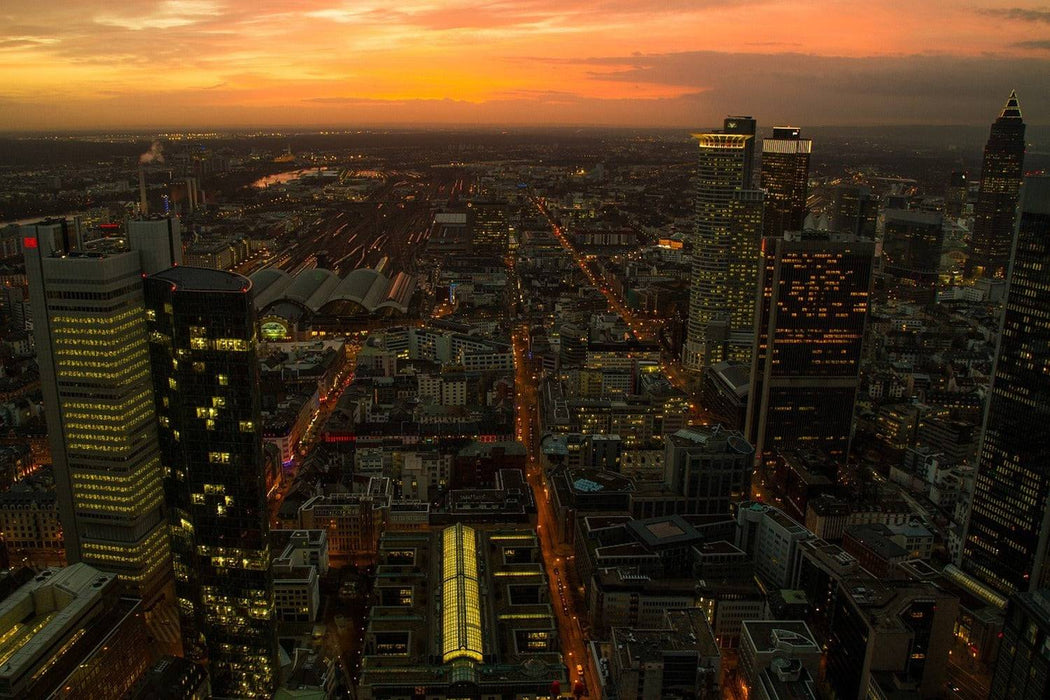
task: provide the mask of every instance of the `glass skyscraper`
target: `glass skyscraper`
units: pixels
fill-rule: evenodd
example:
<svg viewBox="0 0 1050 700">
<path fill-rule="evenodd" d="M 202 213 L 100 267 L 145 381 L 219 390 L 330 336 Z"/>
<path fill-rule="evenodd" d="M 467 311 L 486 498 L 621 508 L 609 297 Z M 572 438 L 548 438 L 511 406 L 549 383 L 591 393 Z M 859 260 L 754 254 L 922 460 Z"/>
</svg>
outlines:
<svg viewBox="0 0 1050 700">
<path fill-rule="evenodd" d="M 149 602 L 160 596 L 171 579 L 168 534 L 163 515 L 163 486 L 147 341 L 142 276 L 182 261 L 178 220 L 158 218 L 133 223 L 136 235 L 128 239 L 105 239 L 81 246 L 75 229 L 63 219 L 23 227 L 22 234 L 37 350 L 60 516 L 68 563 L 82 562 L 119 575 L 133 592 Z"/>
<path fill-rule="evenodd" d="M 1050 545 L 1050 450 L 1044 431 L 1050 423 L 1050 235 L 1050 177 L 1033 177 L 1026 179 L 1021 196 L 1020 216 L 1009 277 L 1009 286 L 978 462 L 978 471 L 961 562 L 963 570 L 1004 596 L 1019 591 L 1030 591 L 1050 584 L 1047 550 Z"/>
<path fill-rule="evenodd" d="M 277 643 L 263 450 L 260 429 L 260 401 L 255 310 L 250 280 L 234 273 L 177 266 L 146 279 L 146 309 L 160 439 L 170 517 L 176 594 L 181 616 L 184 647 L 189 655 L 205 659 L 209 668 L 216 697 L 269 697 L 277 677 Z"/>
<path fill-rule="evenodd" d="M 1025 148 L 1025 128 L 1016 93 L 1012 92 L 998 119 L 992 124 L 989 139 L 984 150 L 980 186 L 974 212 L 975 218 L 969 256 L 965 269 L 967 276 L 1005 277 L 1014 228 L 1019 189 L 1023 175 L 1023 164 Z"/>
</svg>

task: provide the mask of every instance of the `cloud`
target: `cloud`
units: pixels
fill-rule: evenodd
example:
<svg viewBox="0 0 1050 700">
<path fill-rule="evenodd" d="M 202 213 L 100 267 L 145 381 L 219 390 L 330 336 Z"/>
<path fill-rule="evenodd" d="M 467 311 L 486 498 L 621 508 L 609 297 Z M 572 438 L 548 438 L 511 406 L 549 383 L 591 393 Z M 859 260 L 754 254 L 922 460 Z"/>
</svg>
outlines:
<svg viewBox="0 0 1050 700">
<path fill-rule="evenodd" d="M 113 26 L 131 30 L 168 29 L 196 24 L 207 18 L 212 17 L 221 13 L 221 7 L 215 3 L 204 0 L 162 0 L 152 12 L 137 15 L 132 12 L 122 10 L 119 14 L 95 16 L 94 20 L 97 24 Z"/>
<path fill-rule="evenodd" d="M 977 11 L 983 15 L 1024 22 L 1050 23 L 1050 11 L 1021 8 L 982 8 Z"/>
<path fill-rule="evenodd" d="M 46 37 L 32 36 L 11 36 L 6 38 L 0 38 L 0 50 L 8 50 L 39 47 L 57 43 L 58 39 Z"/>
<path fill-rule="evenodd" d="M 1016 87 L 1030 114 L 1050 115 L 1050 60 L 1038 58 L 932 56 L 921 54 L 906 56 L 853 58 L 785 52 L 773 54 L 698 51 L 639 56 L 597 57 L 585 60 L 593 80 L 638 84 L 672 85 L 705 104 L 727 113 L 738 110 L 815 125 L 882 123 L 910 124 L 929 123 L 983 123 L 999 106 L 1011 89 Z"/>
<path fill-rule="evenodd" d="M 715 123 L 724 112 L 747 109 L 767 120 L 780 117 L 812 124 L 877 122 L 984 123 L 1011 86 L 1022 91 L 1026 116 L 1050 115 L 1050 63 L 1039 22 L 1050 12 L 1008 7 L 1033 0 L 983 0 L 985 5 L 1006 4 L 1007 8 L 976 11 L 953 0 L 926 0 L 903 9 L 897 0 L 831 3 L 821 0 L 404 0 L 393 4 L 382 0 L 124 0 L 116 4 L 1 0 L 0 91 L 23 107 L 0 110 L 0 129 L 57 127 L 60 121 L 41 122 L 33 116 L 47 104 L 62 104 L 56 115 L 80 126 L 267 124 L 352 122 L 362 112 L 375 121 L 518 123 L 696 125 Z M 990 16 L 1002 31 L 988 32 Z"/>
</svg>

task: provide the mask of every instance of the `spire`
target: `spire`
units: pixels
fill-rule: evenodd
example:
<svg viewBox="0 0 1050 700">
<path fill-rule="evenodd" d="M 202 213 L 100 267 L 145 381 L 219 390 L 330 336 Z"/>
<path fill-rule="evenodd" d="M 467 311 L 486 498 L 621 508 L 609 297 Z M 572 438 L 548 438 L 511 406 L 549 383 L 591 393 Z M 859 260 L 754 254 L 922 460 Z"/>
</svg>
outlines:
<svg viewBox="0 0 1050 700">
<path fill-rule="evenodd" d="M 1015 91 L 1011 91 L 1010 95 L 1001 113 L 1000 118 L 1021 119 L 1022 117 L 1018 99 Z"/>
</svg>

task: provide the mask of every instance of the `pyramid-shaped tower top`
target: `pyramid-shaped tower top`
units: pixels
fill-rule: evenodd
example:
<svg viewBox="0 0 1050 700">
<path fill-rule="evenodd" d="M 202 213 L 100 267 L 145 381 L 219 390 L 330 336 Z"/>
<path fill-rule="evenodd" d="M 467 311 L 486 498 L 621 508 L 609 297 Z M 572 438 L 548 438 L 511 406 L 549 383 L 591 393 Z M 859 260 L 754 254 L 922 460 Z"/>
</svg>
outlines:
<svg viewBox="0 0 1050 700">
<path fill-rule="evenodd" d="M 1021 119 L 1022 117 L 1018 99 L 1016 95 L 1016 91 L 1011 91 L 1011 92 L 1006 104 L 1001 113 L 1000 118 L 1017 119 Z"/>
</svg>

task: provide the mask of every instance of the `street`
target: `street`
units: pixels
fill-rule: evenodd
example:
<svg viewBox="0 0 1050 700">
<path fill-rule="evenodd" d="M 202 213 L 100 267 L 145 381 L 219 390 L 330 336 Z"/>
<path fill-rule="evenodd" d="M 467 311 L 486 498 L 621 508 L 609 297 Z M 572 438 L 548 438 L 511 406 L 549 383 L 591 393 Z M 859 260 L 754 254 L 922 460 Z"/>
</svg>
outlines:
<svg viewBox="0 0 1050 700">
<path fill-rule="evenodd" d="M 582 666 L 584 684 L 590 698 L 601 698 L 597 672 L 587 650 L 582 628 L 583 620 L 577 608 L 575 598 L 562 573 L 566 568 L 573 565 L 573 552 L 571 547 L 557 543 L 555 521 L 545 486 L 539 449 L 539 413 L 537 376 L 525 357 L 528 335 L 527 326 L 520 326 L 512 335 L 515 364 L 516 409 L 517 435 L 527 450 L 527 477 L 535 498 L 537 513 L 537 530 L 549 585 L 552 605 L 558 624 L 563 659 L 574 685 L 580 675 L 576 670 L 578 665 Z"/>
</svg>

